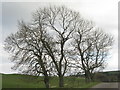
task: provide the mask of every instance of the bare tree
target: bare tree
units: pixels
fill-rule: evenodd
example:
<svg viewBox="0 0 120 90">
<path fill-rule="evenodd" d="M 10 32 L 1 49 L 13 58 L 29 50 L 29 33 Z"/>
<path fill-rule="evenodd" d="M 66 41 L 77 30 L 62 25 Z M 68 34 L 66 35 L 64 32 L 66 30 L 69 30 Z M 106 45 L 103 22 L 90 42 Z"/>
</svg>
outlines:
<svg viewBox="0 0 120 90">
<path fill-rule="evenodd" d="M 76 51 L 75 55 L 77 55 L 77 59 L 79 59 L 75 62 L 77 62 L 76 67 L 80 68 L 84 71 L 86 80 L 89 81 L 91 81 L 93 78 L 93 73 L 100 68 L 103 68 L 104 66 L 104 62 L 108 54 L 109 49 L 110 50 L 113 43 L 113 37 L 107 34 L 101 30 L 97 29 L 92 23 L 92 22 L 87 21 L 83 20 L 85 21 L 81 22 L 80 26 L 75 33 L 74 39 L 75 41 L 76 42 L 72 45 L 74 45 Z"/>
<path fill-rule="evenodd" d="M 33 28 L 33 25 L 27 25 L 22 21 L 23 22 L 19 22 L 19 31 L 17 33 L 13 34 L 12 34 L 6 38 L 5 43 L 5 50 L 6 50 L 12 53 L 13 57 L 12 55 L 12 61 L 16 63 L 14 67 L 13 68 L 13 69 L 17 69 L 22 70 L 23 73 L 34 75 L 37 76 L 35 75 L 39 76 L 41 74 L 45 76 L 44 81 L 46 88 L 49 88 L 49 74 L 51 61 L 49 59 L 49 63 L 48 61 L 48 57 L 47 57 L 42 44 L 41 39 L 41 38 L 45 37 L 43 35 L 44 31 L 44 29 L 42 33 L 34 26 Z"/>
<path fill-rule="evenodd" d="M 76 19 L 80 18 L 79 13 L 73 11 L 63 6 L 61 7 L 52 6 L 54 7 L 43 8 L 45 9 L 40 9 L 35 13 L 34 14 L 34 20 L 40 27 L 41 20 L 41 16 L 43 21 L 42 22 L 44 27 L 48 27 L 46 29 L 47 32 L 52 32 L 51 36 L 49 33 L 48 38 L 50 39 L 46 39 L 42 40 L 42 42 L 44 46 L 44 49 L 45 47 L 48 54 L 51 58 L 55 66 L 57 73 L 57 74 L 59 77 L 59 86 L 62 87 L 64 86 L 63 76 L 65 75 L 67 68 L 68 64 L 67 66 L 69 60 L 68 59 L 69 53 L 67 52 L 71 50 L 67 48 L 69 47 L 68 44 L 70 39 L 71 41 L 73 31 L 76 29 L 76 25 L 78 20 Z"/>
</svg>

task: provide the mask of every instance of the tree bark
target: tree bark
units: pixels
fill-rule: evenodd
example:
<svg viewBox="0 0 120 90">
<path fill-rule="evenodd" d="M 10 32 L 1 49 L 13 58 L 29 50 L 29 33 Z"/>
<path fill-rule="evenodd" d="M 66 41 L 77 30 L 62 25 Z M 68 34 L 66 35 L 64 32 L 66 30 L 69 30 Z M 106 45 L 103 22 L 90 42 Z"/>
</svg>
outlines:
<svg viewBox="0 0 120 90">
<path fill-rule="evenodd" d="M 60 76 L 59 77 L 59 87 L 64 87 L 64 80 L 62 75 Z"/>
<path fill-rule="evenodd" d="M 90 72 L 89 71 L 85 71 L 85 74 L 86 82 L 91 82 L 92 80 L 92 76 Z"/>
<path fill-rule="evenodd" d="M 46 88 L 47 88 L 51 87 L 49 85 L 49 77 L 47 76 L 45 76 L 44 81 Z"/>
</svg>

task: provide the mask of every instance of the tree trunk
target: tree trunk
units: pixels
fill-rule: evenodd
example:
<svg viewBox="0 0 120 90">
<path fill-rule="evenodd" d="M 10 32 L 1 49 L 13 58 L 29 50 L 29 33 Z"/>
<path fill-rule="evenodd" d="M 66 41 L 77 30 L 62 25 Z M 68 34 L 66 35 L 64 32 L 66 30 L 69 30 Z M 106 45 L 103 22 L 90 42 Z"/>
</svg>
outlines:
<svg viewBox="0 0 120 90">
<path fill-rule="evenodd" d="M 92 80 L 92 73 L 91 73 L 87 70 L 85 73 L 86 78 L 86 82 L 91 82 Z"/>
<path fill-rule="evenodd" d="M 88 82 L 88 74 L 86 70 L 85 71 L 85 81 Z"/>
<path fill-rule="evenodd" d="M 92 73 L 90 73 L 90 77 L 91 81 L 94 81 L 94 74 Z"/>
<path fill-rule="evenodd" d="M 85 70 L 85 76 L 86 82 L 90 82 L 91 81 L 91 77 L 89 71 Z"/>
<path fill-rule="evenodd" d="M 49 77 L 47 76 L 45 76 L 44 81 L 46 88 L 47 88 L 51 87 L 49 85 Z"/>
<path fill-rule="evenodd" d="M 63 76 L 59 76 L 59 87 L 64 87 L 64 81 Z"/>
</svg>

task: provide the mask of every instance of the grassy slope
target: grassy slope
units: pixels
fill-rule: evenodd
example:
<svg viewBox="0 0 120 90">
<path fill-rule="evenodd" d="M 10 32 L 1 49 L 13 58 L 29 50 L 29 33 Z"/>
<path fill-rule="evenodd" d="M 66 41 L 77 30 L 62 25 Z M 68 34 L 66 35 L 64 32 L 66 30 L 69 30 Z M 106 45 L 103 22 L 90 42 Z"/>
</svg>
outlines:
<svg viewBox="0 0 120 90">
<path fill-rule="evenodd" d="M 101 73 L 109 75 L 118 75 L 120 72 L 120 71 L 104 71 L 106 72 L 101 72 Z"/>
<path fill-rule="evenodd" d="M 3 74 L 2 77 L 2 87 L 5 88 L 44 88 L 44 86 L 43 77 L 40 77 L 36 79 L 35 78 L 34 76 L 23 75 L 15 74 Z M 93 86 L 97 84 L 98 82 L 85 83 L 85 82 L 84 78 L 69 77 L 65 77 L 64 79 L 65 83 L 65 88 L 88 88 Z M 51 77 L 50 80 L 50 84 L 51 88 L 58 88 L 58 77 Z"/>
</svg>

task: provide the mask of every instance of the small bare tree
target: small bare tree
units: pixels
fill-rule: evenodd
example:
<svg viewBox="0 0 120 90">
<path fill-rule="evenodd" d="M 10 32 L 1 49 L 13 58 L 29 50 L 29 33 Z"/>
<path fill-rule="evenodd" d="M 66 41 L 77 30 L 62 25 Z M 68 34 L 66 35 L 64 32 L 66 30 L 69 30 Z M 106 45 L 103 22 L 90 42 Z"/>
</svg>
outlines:
<svg viewBox="0 0 120 90">
<path fill-rule="evenodd" d="M 107 34 L 101 30 L 95 28 L 97 27 L 93 26 L 92 22 L 86 21 L 84 20 L 83 22 L 79 22 L 81 23 L 79 27 L 75 33 L 75 36 L 74 37 L 75 43 L 73 44 L 75 48 L 75 53 L 76 51 L 75 55 L 77 55 L 77 59 L 79 59 L 75 62 L 77 62 L 76 67 L 80 68 L 84 71 L 86 80 L 89 81 L 91 81 L 93 78 L 93 72 L 96 72 L 94 71 L 99 69 L 98 68 L 104 67 L 104 62 L 108 54 L 109 49 L 110 50 L 113 43 L 113 37 Z"/>
</svg>

